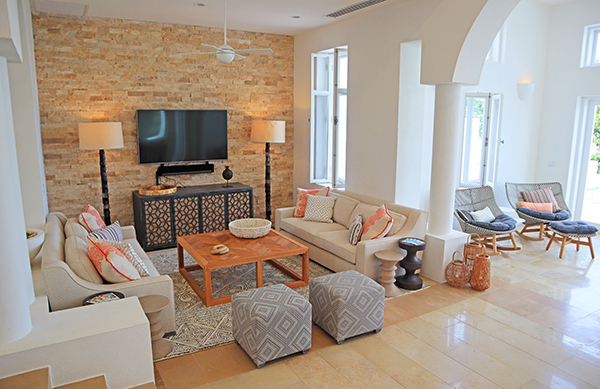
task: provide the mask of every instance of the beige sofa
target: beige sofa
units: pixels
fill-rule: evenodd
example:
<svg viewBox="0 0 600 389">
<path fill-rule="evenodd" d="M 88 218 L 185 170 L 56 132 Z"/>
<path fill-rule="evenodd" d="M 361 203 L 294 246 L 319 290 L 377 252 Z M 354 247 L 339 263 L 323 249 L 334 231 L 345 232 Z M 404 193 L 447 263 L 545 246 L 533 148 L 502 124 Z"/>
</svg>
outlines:
<svg viewBox="0 0 600 389">
<path fill-rule="evenodd" d="M 130 243 L 147 267 L 150 275 L 137 280 L 120 283 L 108 284 L 101 281 L 89 281 L 78 276 L 68 263 L 78 267 L 76 271 L 80 274 L 96 271 L 90 261 L 91 268 L 75 265 L 72 259 L 79 255 L 87 255 L 84 229 L 77 228 L 65 228 L 68 222 L 78 224 L 76 219 L 67 219 L 64 214 L 57 212 L 48 214 L 45 230 L 45 239 L 41 254 L 41 274 L 44 282 L 45 292 L 53 311 L 81 306 L 85 298 L 96 293 L 107 291 L 117 291 L 122 293 L 127 297 L 135 296 L 140 297 L 153 294 L 166 296 L 171 303 L 162 311 L 161 318 L 164 332 L 172 332 L 176 330 L 175 319 L 173 284 L 172 279 L 168 276 L 159 274 L 137 241 L 134 226 L 126 226 L 122 228 L 124 241 Z"/>
<path fill-rule="evenodd" d="M 402 237 L 416 237 L 424 240 L 428 216 L 427 212 L 344 191 L 332 190 L 329 195 L 337 198 L 334 208 L 333 223 L 324 223 L 305 221 L 298 217 L 293 217 L 294 207 L 277 209 L 275 213 L 275 229 L 305 245 L 309 248 L 309 257 L 314 261 L 336 272 L 348 270 L 355 270 L 373 279 L 378 280 L 380 269 L 380 262 L 375 256 L 376 252 L 387 250 L 403 251 L 398 248 L 398 240 Z M 348 225 L 357 213 L 362 213 L 363 224 L 384 202 L 389 211 L 403 215 L 407 218 L 404 226 L 394 235 L 378 239 L 359 242 L 356 246 L 350 245 Z"/>
</svg>

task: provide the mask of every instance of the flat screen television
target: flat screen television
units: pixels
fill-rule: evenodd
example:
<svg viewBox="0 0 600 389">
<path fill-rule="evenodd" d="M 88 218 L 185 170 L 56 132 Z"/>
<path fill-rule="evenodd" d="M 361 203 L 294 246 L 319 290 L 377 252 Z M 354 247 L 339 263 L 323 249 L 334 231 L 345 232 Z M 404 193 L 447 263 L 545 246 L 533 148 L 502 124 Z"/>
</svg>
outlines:
<svg viewBox="0 0 600 389">
<path fill-rule="evenodd" d="M 227 110 L 137 110 L 138 155 L 140 164 L 155 164 L 177 162 L 207 161 L 224 160 L 228 159 L 227 118 Z"/>
</svg>

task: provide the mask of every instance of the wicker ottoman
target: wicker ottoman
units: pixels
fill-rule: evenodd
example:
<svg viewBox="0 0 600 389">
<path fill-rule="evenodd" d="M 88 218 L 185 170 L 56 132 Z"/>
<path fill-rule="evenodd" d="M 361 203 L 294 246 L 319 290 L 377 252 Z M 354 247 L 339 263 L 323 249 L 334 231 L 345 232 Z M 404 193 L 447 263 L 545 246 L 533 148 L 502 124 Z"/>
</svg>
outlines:
<svg viewBox="0 0 600 389">
<path fill-rule="evenodd" d="M 593 226 L 581 221 L 558 221 L 554 222 L 551 222 L 548 229 L 553 233 L 546 248 L 548 251 L 554 240 L 562 242 L 559 257 L 562 258 L 566 244 L 576 244 L 576 248 L 578 252 L 581 245 L 589 247 L 593 260 L 595 257 L 591 238 L 597 235 L 598 229 Z M 587 242 L 581 240 L 581 238 L 587 238 Z"/>
<path fill-rule="evenodd" d="M 341 345 L 345 339 L 371 331 L 378 332 L 383 328 L 384 320 L 384 311 L 385 289 L 373 280 L 355 271 L 350 270 L 316 278 L 309 281 L 310 294 L 309 298 L 313 308 L 313 319 L 316 324 L 327 332 Z"/>
<path fill-rule="evenodd" d="M 312 322 L 311 317 L 312 313 L 310 303 L 300 295 L 285 285 L 278 284 L 238 293 L 232 296 L 232 330 L 235 339 L 260 369 L 266 362 L 301 351 L 306 354 L 311 347 Z"/>
</svg>

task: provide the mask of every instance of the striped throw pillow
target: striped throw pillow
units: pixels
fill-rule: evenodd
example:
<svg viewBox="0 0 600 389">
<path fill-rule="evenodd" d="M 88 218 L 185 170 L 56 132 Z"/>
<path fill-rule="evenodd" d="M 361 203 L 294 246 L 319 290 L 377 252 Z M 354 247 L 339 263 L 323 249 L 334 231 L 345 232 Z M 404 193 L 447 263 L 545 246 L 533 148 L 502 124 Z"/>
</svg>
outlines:
<svg viewBox="0 0 600 389">
<path fill-rule="evenodd" d="M 558 204 L 551 188 L 546 188 L 533 191 L 522 191 L 521 194 L 525 202 L 538 203 L 553 203 L 553 208 L 552 212 L 556 212 L 561 210 Z"/>
<path fill-rule="evenodd" d="M 362 221 L 362 214 L 358 213 L 350 223 L 349 228 L 349 242 L 353 245 L 357 245 L 358 241 L 359 242 L 362 235 L 363 226 Z"/>
<path fill-rule="evenodd" d="M 98 239 L 114 241 L 123 241 L 123 236 L 121 227 L 119 221 L 114 221 L 116 222 L 105 228 L 96 231 L 89 234 L 89 235 L 94 237 Z"/>
</svg>

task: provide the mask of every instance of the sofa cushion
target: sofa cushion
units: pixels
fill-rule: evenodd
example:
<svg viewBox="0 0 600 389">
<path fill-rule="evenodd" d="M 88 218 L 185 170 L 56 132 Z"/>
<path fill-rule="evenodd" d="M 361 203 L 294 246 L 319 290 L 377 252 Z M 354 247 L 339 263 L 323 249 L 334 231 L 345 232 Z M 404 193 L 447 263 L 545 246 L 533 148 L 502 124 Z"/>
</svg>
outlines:
<svg viewBox="0 0 600 389">
<path fill-rule="evenodd" d="M 404 215 L 393 212 L 388 210 L 388 212 L 392 218 L 393 219 L 393 223 L 391 228 L 387 234 L 385 235 L 388 236 L 392 236 L 398 233 L 402 228 L 405 224 L 408 218 Z"/>
<path fill-rule="evenodd" d="M 67 239 L 68 238 L 73 236 L 77 236 L 85 242 L 85 240 L 88 234 L 87 230 L 82 226 L 79 223 L 76 218 L 71 218 L 66 221 L 64 228 L 64 232 Z"/>
<path fill-rule="evenodd" d="M 71 236 L 66 239 L 65 244 L 65 262 L 76 275 L 86 281 L 98 284 L 103 284 L 103 279 L 98 272 L 88 256 L 86 245 L 85 241 L 76 236 Z"/>
<path fill-rule="evenodd" d="M 346 227 L 349 227 L 350 219 L 352 213 L 356 207 L 359 203 L 358 201 L 351 198 L 345 196 L 335 195 L 337 199 L 334 207 L 333 216 L 333 221 Z"/>
<path fill-rule="evenodd" d="M 356 253 L 357 247 L 352 245 L 349 241 L 349 230 L 344 230 L 342 231 L 335 231 L 321 232 L 314 235 L 312 243 L 325 250 L 339 257 L 352 264 L 356 264 Z"/>
<path fill-rule="evenodd" d="M 373 215 L 375 214 L 379 208 L 380 207 L 375 205 L 364 203 L 359 202 L 353 211 L 350 220 L 354 219 L 354 218 L 358 213 L 362 214 L 362 220 L 363 224 Z"/>
<path fill-rule="evenodd" d="M 332 231 L 345 231 L 348 235 L 348 230 L 343 226 L 337 223 L 322 223 L 305 221 L 301 219 L 291 217 L 293 218 L 288 218 L 282 219 L 280 228 L 308 242 L 314 243 L 313 238 L 314 235 L 321 232 Z"/>
</svg>

